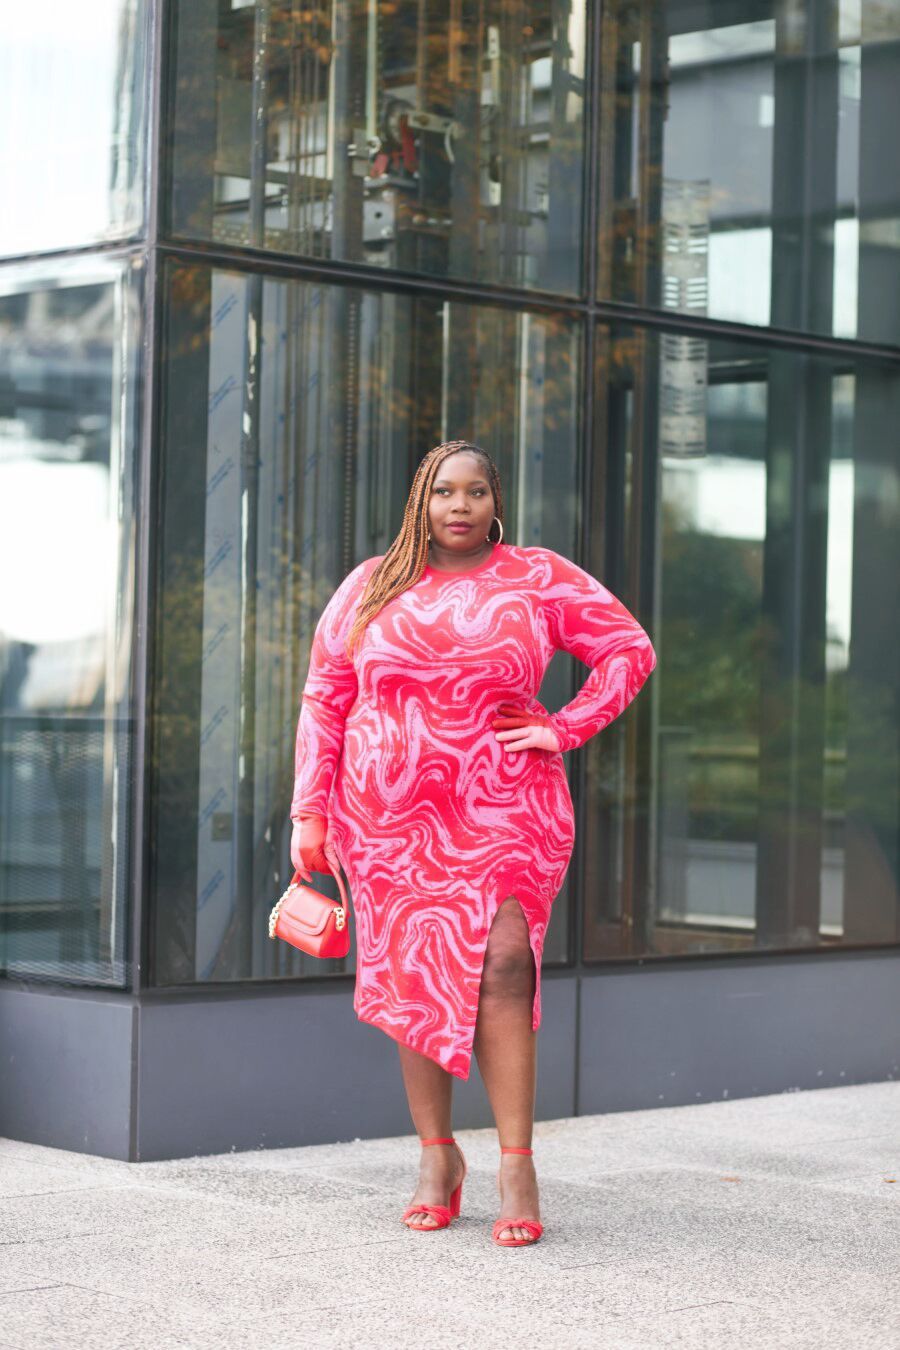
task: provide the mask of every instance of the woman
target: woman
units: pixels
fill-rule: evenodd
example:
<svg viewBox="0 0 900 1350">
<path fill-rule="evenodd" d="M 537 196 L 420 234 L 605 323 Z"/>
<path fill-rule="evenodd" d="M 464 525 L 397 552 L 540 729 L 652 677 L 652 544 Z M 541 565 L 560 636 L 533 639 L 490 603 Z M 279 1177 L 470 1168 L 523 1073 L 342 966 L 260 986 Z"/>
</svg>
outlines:
<svg viewBox="0 0 900 1350">
<path fill-rule="evenodd" d="M 574 815 L 562 755 L 607 726 L 633 699 L 657 662 L 649 637 L 626 608 L 591 575 L 549 549 L 502 543 L 503 505 L 498 471 L 486 451 L 469 441 L 449 441 L 432 448 L 417 468 L 400 531 L 386 554 L 366 559 L 345 578 L 326 606 L 316 630 L 297 728 L 291 857 L 304 879 L 330 869 L 324 850 L 332 845 L 349 881 L 358 938 L 354 1011 L 397 1041 L 411 1116 L 423 1146 L 418 1187 L 402 1219 L 420 1232 L 447 1226 L 458 1210 L 466 1162 L 451 1135 L 452 1078 L 467 1079 L 474 1050 L 497 1125 L 501 1147 L 500 1214 L 492 1234 L 499 1245 L 525 1245 L 541 1237 L 538 1188 L 531 1154 L 542 948 L 553 901 L 563 882 L 574 843 Z M 555 649 L 565 649 L 593 668 L 576 699 L 550 716 L 534 696 Z"/>
</svg>

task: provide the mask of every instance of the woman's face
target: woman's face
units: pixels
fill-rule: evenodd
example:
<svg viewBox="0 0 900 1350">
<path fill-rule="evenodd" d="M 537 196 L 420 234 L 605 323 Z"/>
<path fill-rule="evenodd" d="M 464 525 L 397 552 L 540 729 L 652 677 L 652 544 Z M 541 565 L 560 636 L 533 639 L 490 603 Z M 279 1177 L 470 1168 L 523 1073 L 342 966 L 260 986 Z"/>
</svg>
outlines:
<svg viewBox="0 0 900 1350">
<path fill-rule="evenodd" d="M 441 551 L 461 555 L 482 552 L 495 512 L 495 503 L 486 471 L 480 458 L 468 452 L 461 451 L 446 458 L 439 468 L 432 487 L 428 513 L 432 549 L 440 555 Z M 455 524 L 468 525 L 468 529 L 452 528 Z"/>
</svg>

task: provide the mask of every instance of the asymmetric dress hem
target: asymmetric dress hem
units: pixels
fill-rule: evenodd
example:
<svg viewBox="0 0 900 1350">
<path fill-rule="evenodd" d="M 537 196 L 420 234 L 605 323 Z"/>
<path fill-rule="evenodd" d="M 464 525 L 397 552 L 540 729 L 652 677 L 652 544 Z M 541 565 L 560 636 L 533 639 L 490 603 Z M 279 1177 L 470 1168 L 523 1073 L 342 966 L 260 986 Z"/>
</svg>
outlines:
<svg viewBox="0 0 900 1350">
<path fill-rule="evenodd" d="M 435 1060 L 447 1071 L 463 1080 L 469 1078 L 480 999 L 480 984 L 491 925 L 498 909 L 508 896 L 502 893 L 503 884 L 495 888 L 496 903 L 491 906 L 480 951 L 472 953 L 477 962 L 479 991 L 471 1023 L 458 1028 L 460 1035 L 454 1050 L 449 1053 L 432 1054 L 429 1041 L 409 1034 L 401 1035 L 390 1022 L 377 1014 L 371 1015 L 361 1008 L 355 997 L 354 1010 L 359 1021 L 375 1026 L 400 1043 Z M 537 1032 L 541 1023 L 541 1003 L 540 999 L 542 952 L 535 944 L 534 930 L 523 905 L 522 907 L 528 927 L 529 943 L 535 966 L 535 992 L 532 1005 L 532 1030 Z"/>
</svg>

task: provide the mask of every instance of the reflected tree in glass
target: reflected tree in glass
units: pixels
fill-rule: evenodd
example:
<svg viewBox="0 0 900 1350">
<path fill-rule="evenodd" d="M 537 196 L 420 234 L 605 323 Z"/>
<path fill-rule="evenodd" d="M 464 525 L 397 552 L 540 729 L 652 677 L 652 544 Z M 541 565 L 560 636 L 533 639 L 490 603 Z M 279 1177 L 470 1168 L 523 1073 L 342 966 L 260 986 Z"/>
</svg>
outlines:
<svg viewBox="0 0 900 1350">
<path fill-rule="evenodd" d="M 505 539 L 545 544 L 573 557 L 578 525 L 577 440 L 580 327 L 566 316 L 403 296 L 342 285 L 286 281 L 230 270 L 168 265 L 161 513 L 158 534 L 160 585 L 156 636 L 152 859 L 156 980 L 169 984 L 340 972 L 343 966 L 319 963 L 267 938 L 266 915 L 287 881 L 295 725 L 316 621 L 337 585 L 358 561 L 385 551 L 398 530 L 416 463 L 433 443 L 462 436 L 484 445 L 496 458 L 504 482 Z M 563 659 L 548 671 L 544 696 L 560 704 L 568 699 L 572 671 Z M 566 896 L 559 897 L 547 959 L 566 957 Z"/>
<path fill-rule="evenodd" d="M 581 0 L 432 3 L 335 0 L 318 7 L 237 2 L 224 7 L 207 0 L 185 0 L 176 8 L 169 225 L 175 234 L 308 257 L 362 262 L 379 267 L 567 293 L 579 292 L 585 61 L 585 7 Z"/>
</svg>

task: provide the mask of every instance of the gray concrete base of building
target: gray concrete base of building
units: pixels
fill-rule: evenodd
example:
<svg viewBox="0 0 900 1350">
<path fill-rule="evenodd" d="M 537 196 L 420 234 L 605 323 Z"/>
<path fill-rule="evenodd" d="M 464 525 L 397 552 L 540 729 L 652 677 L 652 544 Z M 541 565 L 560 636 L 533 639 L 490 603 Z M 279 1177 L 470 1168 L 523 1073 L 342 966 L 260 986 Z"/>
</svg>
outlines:
<svg viewBox="0 0 900 1350">
<path fill-rule="evenodd" d="M 139 1161 L 412 1133 L 395 1044 L 386 1034 L 355 1019 L 350 984 L 141 997 L 10 982 L 0 987 L 0 1136 L 119 1159 Z M 544 974 L 536 1117 L 541 1120 L 885 1080 L 900 1076 L 900 953 L 893 951 L 678 964 Z M 454 1122 L 460 1128 L 490 1125 L 489 1107 L 474 1061 L 471 1077 L 456 1084 Z"/>
</svg>

